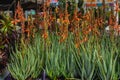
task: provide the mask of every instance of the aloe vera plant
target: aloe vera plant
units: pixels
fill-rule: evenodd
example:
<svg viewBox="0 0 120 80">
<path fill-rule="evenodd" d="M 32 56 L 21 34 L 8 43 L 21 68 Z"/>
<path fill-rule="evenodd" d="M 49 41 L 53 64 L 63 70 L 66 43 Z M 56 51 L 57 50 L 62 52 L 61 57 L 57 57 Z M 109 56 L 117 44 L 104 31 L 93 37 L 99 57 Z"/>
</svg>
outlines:
<svg viewBox="0 0 120 80">
<path fill-rule="evenodd" d="M 116 63 L 118 56 L 118 50 L 115 43 L 114 39 L 113 39 L 110 37 L 105 36 L 104 38 L 103 36 L 103 40 L 102 38 L 100 45 L 99 43 L 100 46 L 98 50 L 99 50 L 98 54 L 97 55 L 97 63 L 99 70 L 98 74 L 102 80 L 118 80 L 118 76 L 116 70 Z"/>
<path fill-rule="evenodd" d="M 118 75 L 118 79 L 120 79 L 120 48 L 119 50 L 120 46 L 120 42 L 119 44 L 120 38 L 118 37 L 116 41 L 117 45 L 118 54 L 118 58 L 116 62 L 117 66 L 116 67 L 117 69 L 116 70 Z"/>
<path fill-rule="evenodd" d="M 31 49 L 33 49 L 33 50 L 36 55 L 34 55 L 38 58 L 36 58 L 37 60 L 36 69 L 35 67 L 34 74 L 32 75 L 34 78 L 38 77 L 38 74 L 39 76 L 41 72 L 44 68 L 45 64 L 45 48 L 43 39 L 38 35 L 37 34 L 32 45 Z M 38 36 L 39 36 L 39 37 L 38 38 Z"/>
<path fill-rule="evenodd" d="M 61 54 L 59 47 L 61 46 L 58 46 L 58 43 L 53 42 L 55 43 L 52 42 L 51 47 L 47 47 L 46 50 L 46 59 L 45 66 L 46 64 L 45 69 L 47 74 L 50 78 L 54 79 L 58 78 L 56 77 L 60 75 L 59 66 L 59 62 L 58 61 Z M 56 40 L 54 37 L 54 42 Z M 55 44 L 56 44 L 56 45 L 55 46 Z M 54 49 L 55 48 L 57 49 Z"/>
<path fill-rule="evenodd" d="M 75 74 L 75 61 L 73 53 L 73 47 L 74 45 L 73 40 L 73 36 L 70 32 L 69 35 L 68 39 L 63 43 L 65 44 L 61 44 L 62 50 L 61 49 L 62 53 L 61 52 L 62 56 L 61 54 L 62 59 L 61 60 L 65 61 L 59 64 L 63 64 L 65 66 L 65 70 L 61 72 L 63 73 L 62 74 L 65 78 L 66 79 L 70 79 L 68 78 L 72 79 L 76 79 L 74 78 Z"/>
<path fill-rule="evenodd" d="M 41 56 L 39 55 L 40 53 L 38 48 L 36 48 L 37 46 L 36 47 L 35 45 L 35 49 L 33 45 L 28 45 L 30 46 L 25 45 L 21 47 L 25 47 L 21 49 L 23 50 L 19 50 L 16 46 L 16 51 L 11 54 L 11 55 L 10 63 L 8 65 L 8 69 L 11 74 L 15 79 L 20 80 L 27 80 L 29 78 L 37 78 L 40 73 L 42 69 L 42 65 Z"/>
<path fill-rule="evenodd" d="M 26 80 L 32 73 L 35 66 L 34 63 L 36 63 L 35 59 L 33 55 L 32 53 L 31 55 L 31 51 L 30 51 L 26 49 L 27 50 L 25 50 L 22 52 L 21 52 L 18 50 L 17 49 L 15 54 L 14 52 L 11 56 L 11 59 L 9 64 L 8 65 L 8 69 L 13 77 L 18 80 Z M 24 56 L 23 54 L 24 51 Z"/>
<path fill-rule="evenodd" d="M 76 62 L 76 66 L 79 77 L 80 75 L 81 80 L 93 80 L 95 76 L 96 61 L 96 51 L 95 46 L 93 42 L 95 42 L 93 40 L 89 40 L 87 43 L 84 43 L 80 45 L 80 48 L 76 49 L 78 48 L 74 48 L 74 55 Z"/>
<path fill-rule="evenodd" d="M 45 68 L 46 72 L 50 78 L 56 80 L 57 77 L 64 76 L 66 78 L 70 77 L 69 78 L 73 77 L 72 78 L 74 77 L 75 67 L 73 66 L 74 64 L 74 59 L 72 54 L 71 52 L 73 51 L 70 51 L 70 46 L 67 48 L 68 45 L 66 45 L 67 43 L 60 44 L 58 41 L 59 38 L 55 36 L 54 36 L 52 40 L 51 38 L 52 43 L 50 48 L 47 48 L 46 55 L 46 64 Z"/>
</svg>

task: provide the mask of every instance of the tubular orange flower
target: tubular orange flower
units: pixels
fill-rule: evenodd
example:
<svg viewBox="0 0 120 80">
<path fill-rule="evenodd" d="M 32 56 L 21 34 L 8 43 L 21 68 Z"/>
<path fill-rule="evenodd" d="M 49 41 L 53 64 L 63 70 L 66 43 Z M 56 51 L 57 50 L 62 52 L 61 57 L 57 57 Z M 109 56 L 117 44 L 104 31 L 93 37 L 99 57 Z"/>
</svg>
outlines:
<svg viewBox="0 0 120 80">
<path fill-rule="evenodd" d="M 48 33 L 46 32 L 44 32 L 42 36 L 43 39 L 44 37 L 45 41 L 48 37 Z"/>
<path fill-rule="evenodd" d="M 113 24 L 111 16 L 110 15 L 109 21 L 109 25 L 112 25 Z"/>
<path fill-rule="evenodd" d="M 119 27 L 118 23 L 117 25 L 116 23 L 113 27 L 113 29 L 117 30 Z"/>
<path fill-rule="evenodd" d="M 77 21 L 81 21 L 79 20 L 81 19 L 76 17 L 75 20 Z"/>
<path fill-rule="evenodd" d="M 69 20 L 63 20 L 63 23 L 68 24 L 70 23 Z"/>
<path fill-rule="evenodd" d="M 12 21 L 10 22 L 15 25 L 19 22 L 21 21 L 19 20 L 15 19 Z"/>
</svg>

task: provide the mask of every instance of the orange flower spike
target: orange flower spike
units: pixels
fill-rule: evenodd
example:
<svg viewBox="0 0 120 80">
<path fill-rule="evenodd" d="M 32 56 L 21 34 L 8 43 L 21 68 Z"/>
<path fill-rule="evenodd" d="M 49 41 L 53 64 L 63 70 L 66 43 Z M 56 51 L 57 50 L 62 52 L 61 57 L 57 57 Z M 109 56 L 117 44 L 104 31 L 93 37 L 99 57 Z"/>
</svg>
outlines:
<svg viewBox="0 0 120 80">
<path fill-rule="evenodd" d="M 77 15 L 73 18 L 77 21 L 80 21 L 80 18 L 77 17 Z"/>
<path fill-rule="evenodd" d="M 54 19 L 55 18 L 51 15 L 49 19 L 49 20 L 51 23 Z"/>
<path fill-rule="evenodd" d="M 59 16 L 61 18 L 63 18 L 63 13 L 60 13 Z"/>
<path fill-rule="evenodd" d="M 68 24 L 70 23 L 69 20 L 63 20 L 63 23 Z"/>
<path fill-rule="evenodd" d="M 21 22 L 22 33 L 24 33 L 24 22 L 25 20 L 23 10 L 20 5 L 19 1 L 18 0 L 17 8 L 15 12 L 15 17 L 14 15 L 15 19 L 15 25 L 17 23 L 16 20 L 16 19 L 21 21 L 18 22 Z"/>
<path fill-rule="evenodd" d="M 112 27 L 116 30 L 117 30 L 119 26 L 116 24 Z"/>
<path fill-rule="evenodd" d="M 43 12 L 41 16 L 45 18 L 46 18 L 46 14 L 47 16 L 46 12 Z"/>
<path fill-rule="evenodd" d="M 118 31 L 120 35 L 120 25 L 118 25 Z"/>
<path fill-rule="evenodd" d="M 90 21 L 90 12 L 87 12 L 84 17 L 85 20 Z"/>
<path fill-rule="evenodd" d="M 116 12 L 120 11 L 118 0 L 116 1 L 115 10 Z"/>
<path fill-rule="evenodd" d="M 16 19 L 10 22 L 15 25 L 19 22 L 21 21 Z"/>
<path fill-rule="evenodd" d="M 109 25 L 112 25 L 113 21 L 112 23 L 112 18 L 110 16 L 109 21 Z"/>
<path fill-rule="evenodd" d="M 46 0 L 46 6 L 49 7 L 50 5 L 51 0 Z"/>
<path fill-rule="evenodd" d="M 47 32 L 43 32 L 45 33 L 41 36 L 45 39 L 49 38 L 48 37 L 48 33 Z"/>
</svg>

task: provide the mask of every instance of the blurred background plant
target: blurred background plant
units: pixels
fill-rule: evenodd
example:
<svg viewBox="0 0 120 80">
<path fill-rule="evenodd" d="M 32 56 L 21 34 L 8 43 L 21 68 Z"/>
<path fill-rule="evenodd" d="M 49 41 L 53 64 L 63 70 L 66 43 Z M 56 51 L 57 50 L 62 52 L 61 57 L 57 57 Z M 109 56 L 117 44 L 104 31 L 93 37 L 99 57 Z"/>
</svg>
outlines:
<svg viewBox="0 0 120 80">
<path fill-rule="evenodd" d="M 8 46 L 12 45 L 13 48 L 14 46 L 14 45 L 16 38 L 15 29 L 12 23 L 11 24 L 11 19 L 9 15 L 3 14 L 2 13 L 0 20 L 0 56 L 1 54 L 0 61 L 0 71 L 5 67 L 8 57 L 10 53 L 10 47 Z"/>
</svg>

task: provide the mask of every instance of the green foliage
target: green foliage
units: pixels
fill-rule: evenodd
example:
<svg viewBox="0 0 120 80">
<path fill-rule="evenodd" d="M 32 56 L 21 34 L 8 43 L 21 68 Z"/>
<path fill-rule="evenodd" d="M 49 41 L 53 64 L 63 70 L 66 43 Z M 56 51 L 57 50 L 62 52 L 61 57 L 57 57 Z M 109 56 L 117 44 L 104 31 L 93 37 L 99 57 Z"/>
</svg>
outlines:
<svg viewBox="0 0 120 80">
<path fill-rule="evenodd" d="M 0 32 L 0 49 L 4 49 L 5 47 L 6 42 L 5 39 L 6 41 L 11 33 L 12 35 L 12 33 L 14 29 L 14 27 L 11 22 L 10 17 L 5 15 L 1 15 L 3 19 L 0 19 L 0 25 L 1 23 Z"/>
<path fill-rule="evenodd" d="M 118 55 L 118 57 L 116 61 L 116 71 L 119 78 L 117 79 L 120 79 L 120 48 L 119 50 L 120 46 L 120 42 L 119 44 L 120 39 L 119 35 L 116 41 L 115 41 L 117 45 Z"/>
<path fill-rule="evenodd" d="M 36 36 L 31 47 L 31 51 L 33 48 L 35 55 L 36 53 L 36 58 L 37 62 L 36 67 L 33 74 L 32 75 L 33 78 L 37 78 L 38 76 L 44 68 L 45 64 L 45 48 L 43 39 L 38 35 L 36 35 Z M 39 37 L 38 38 L 38 36 L 39 36 Z"/>
<path fill-rule="evenodd" d="M 95 37 L 93 37 L 89 40 L 87 41 L 89 42 L 81 44 L 79 49 L 74 49 L 74 54 L 76 61 L 76 65 L 77 71 L 82 80 L 93 80 L 96 74 L 95 75 L 96 61 L 97 57 L 96 59 L 96 54 L 97 52 L 95 48 L 96 46 L 94 42 L 93 43 L 93 38 Z"/>
<path fill-rule="evenodd" d="M 94 36 L 90 36 L 88 41 L 85 43 L 81 44 L 79 49 L 74 49 L 74 54 L 76 61 L 76 65 L 78 73 L 82 80 L 92 80 L 96 79 L 97 76 L 97 79 L 108 80 L 118 80 L 119 70 L 119 64 L 118 66 L 119 60 L 116 59 L 119 59 L 118 54 L 119 56 L 119 51 L 118 53 L 119 48 L 116 46 L 120 44 L 118 43 L 117 42 L 117 38 L 112 36 L 108 36 L 104 35 L 99 38 Z"/>
<path fill-rule="evenodd" d="M 10 64 L 9 62 L 8 67 L 8 69 L 14 78 L 18 80 L 25 80 L 30 77 L 33 78 L 37 78 L 41 71 L 43 67 L 43 59 L 42 57 L 44 56 L 40 56 L 43 54 L 41 50 L 40 46 L 43 46 L 39 44 L 41 43 L 39 41 L 41 40 L 35 39 L 35 43 L 34 43 L 31 45 L 26 45 L 22 46 L 22 47 L 21 51 L 19 48 L 21 48 L 16 46 L 16 51 L 11 54 Z M 39 43 L 37 43 L 38 41 Z"/>
<path fill-rule="evenodd" d="M 75 68 L 74 63 L 74 59 L 71 49 L 72 51 L 71 42 L 72 41 L 67 41 L 67 39 L 65 43 L 62 43 L 64 44 L 58 42 L 59 38 L 60 37 L 58 37 L 54 35 L 55 36 L 52 36 L 50 41 L 52 42 L 51 46 L 46 49 L 46 62 L 45 66 L 46 65 L 45 69 L 48 76 L 50 76 L 51 79 L 55 79 L 59 76 L 64 76 L 66 78 L 73 78 L 74 76 Z M 69 45 L 69 46 L 67 45 L 68 43 Z M 70 40 L 69 38 L 68 40 Z"/>
<path fill-rule="evenodd" d="M 8 55 L 10 50 L 9 47 L 12 42 L 14 45 L 15 37 L 14 39 L 12 34 L 14 34 L 13 31 L 14 31 L 14 27 L 11 22 L 10 16 L 4 15 L 6 14 L 1 14 L 0 17 L 1 18 L 0 21 L 0 56 L 1 56 L 0 60 L 0 64 L 1 68 L 0 66 L 0 71 L 4 70 L 4 69 L 6 66 L 7 61 L 8 57 L 7 55 Z"/>
<path fill-rule="evenodd" d="M 2 28 L 0 28 L 0 33 L 1 33 L 5 36 L 9 34 L 11 34 L 14 29 L 14 28 L 13 24 L 12 24 L 9 16 L 3 15 L 3 19 L 0 20 L 1 25 L 2 23 Z"/>
<path fill-rule="evenodd" d="M 33 72 L 35 68 L 35 66 L 37 62 L 32 50 L 30 49 L 28 49 L 24 47 L 25 50 L 18 51 L 20 50 L 16 48 L 16 52 L 15 52 L 11 55 L 11 59 L 9 64 L 8 65 L 8 69 L 11 74 L 15 79 L 20 80 L 26 80 Z"/>
<path fill-rule="evenodd" d="M 96 50 L 100 50 L 99 51 L 97 55 L 98 61 L 97 59 L 97 64 L 99 69 L 99 73 L 98 73 L 101 79 L 104 80 L 117 80 L 116 74 L 117 76 L 115 69 L 116 71 L 116 61 L 118 57 L 118 50 L 114 39 L 111 38 L 113 37 L 108 37 L 106 36 L 102 38 L 101 41 L 101 43 L 97 46 L 100 47 Z"/>
<path fill-rule="evenodd" d="M 46 40 L 43 39 L 40 35 L 36 35 L 31 45 L 25 46 L 24 46 L 21 51 L 20 49 L 16 47 L 16 51 L 11 55 L 10 63 L 8 65 L 8 69 L 14 78 L 18 80 L 24 80 L 28 78 L 28 77 L 37 78 L 41 71 L 42 70 L 44 69 L 47 75 L 53 80 L 53 79 L 56 80 L 58 77 L 63 76 L 67 79 L 71 78 L 72 79 L 76 76 L 80 76 L 79 78 L 82 80 L 93 80 L 97 79 L 108 80 L 118 80 L 118 76 L 120 73 L 120 66 L 119 59 L 120 57 L 119 52 L 120 54 L 119 45 L 120 47 L 119 40 L 120 38 L 116 38 L 118 37 L 104 35 L 99 37 L 94 35 L 90 34 L 88 41 L 84 43 L 81 43 L 80 47 L 78 48 L 75 47 L 74 42 L 74 38 L 73 34 L 69 33 L 69 37 L 62 43 L 59 42 L 60 37 L 53 33 L 51 33 L 50 35 L 49 33 L 49 38 Z"/>
<path fill-rule="evenodd" d="M 78 8 L 82 9 L 81 8 L 84 2 L 84 0 L 78 0 Z"/>
</svg>

